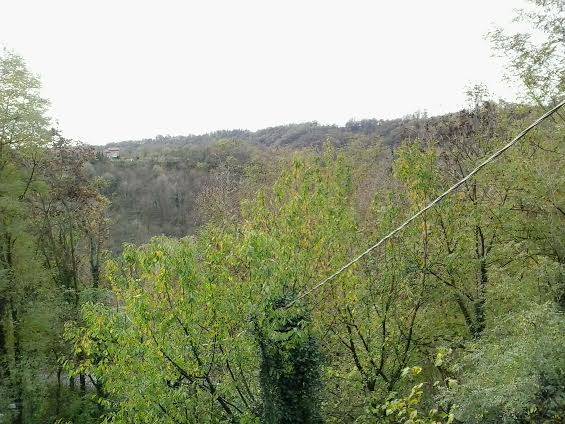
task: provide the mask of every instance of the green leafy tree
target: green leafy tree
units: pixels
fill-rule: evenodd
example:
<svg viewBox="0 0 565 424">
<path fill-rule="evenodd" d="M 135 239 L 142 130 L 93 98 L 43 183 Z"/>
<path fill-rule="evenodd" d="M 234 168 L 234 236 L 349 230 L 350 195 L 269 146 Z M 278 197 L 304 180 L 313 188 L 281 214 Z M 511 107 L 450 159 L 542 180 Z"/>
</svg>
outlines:
<svg viewBox="0 0 565 424">
<path fill-rule="evenodd" d="M 260 380 L 262 392 L 262 421 L 266 423 L 295 423 L 299 422 L 316 423 L 322 422 L 319 399 L 321 355 L 316 338 L 309 331 L 310 321 L 306 312 L 296 307 L 287 307 L 293 298 L 288 296 L 276 299 L 266 305 L 265 317 L 260 322 L 256 321 L 254 332 L 261 352 Z"/>
<path fill-rule="evenodd" d="M 509 61 L 511 77 L 517 77 L 525 88 L 528 96 L 540 106 L 555 104 L 565 91 L 565 6 L 562 0 L 529 0 L 529 7 L 517 11 L 514 21 L 527 29 L 521 32 L 509 33 L 501 28 L 496 29 L 488 34 L 496 52 Z"/>
<path fill-rule="evenodd" d="M 460 384 L 448 389 L 446 399 L 457 405 L 455 411 L 458 421 L 468 423 L 542 422 L 549 423 L 562 422 L 565 410 L 564 361 L 565 333 L 563 315 L 551 304 L 534 305 L 528 310 L 510 313 L 499 320 L 485 335 L 480 343 L 476 342 L 470 345 L 462 359 L 458 364 Z"/>
<path fill-rule="evenodd" d="M 72 390 L 73 378 L 64 383 L 65 374 L 60 363 L 69 352 L 69 345 L 62 338 L 64 322 L 78 319 L 79 306 L 85 293 L 84 289 L 99 283 L 95 268 L 100 265 L 100 252 L 103 248 L 106 200 L 100 195 L 97 185 L 84 174 L 84 165 L 89 159 L 89 149 L 64 139 L 50 127 L 46 116 L 47 102 L 39 94 L 40 82 L 26 68 L 21 58 L 5 50 L 0 56 L 0 367 L 1 415 L 16 423 L 44 422 L 71 416 L 69 404 L 86 396 L 86 375 L 79 376 L 81 394 Z M 90 261 L 91 272 L 86 271 Z"/>
<path fill-rule="evenodd" d="M 11 52 L 3 51 L 0 55 L 0 328 L 0 373 L 3 404 L 0 409 L 11 415 L 16 423 L 23 422 L 27 364 L 24 351 L 27 335 L 24 330 L 29 309 L 38 296 L 47 294 L 42 288 L 46 277 L 36 252 L 30 217 L 27 208 L 30 189 L 38 186 L 36 170 L 43 148 L 50 141 L 49 121 L 45 114 L 48 104 L 39 94 L 39 80 L 28 72 L 22 59 Z"/>
<path fill-rule="evenodd" d="M 250 422 L 277 417 L 283 420 L 293 416 L 316 419 L 319 415 L 315 400 L 319 355 L 316 345 L 317 330 L 306 316 L 289 308 L 289 316 L 264 299 L 286 299 L 307 287 L 322 270 L 329 270 L 346 255 L 349 247 L 336 243 L 334 236 L 346 225 L 353 225 L 346 196 L 350 187 L 347 164 L 330 150 L 322 157 L 298 158 L 272 189 L 261 194 L 244 209 L 244 221 L 239 228 L 208 228 L 196 239 L 174 240 L 159 238 L 142 247 L 127 247 L 121 259 L 109 264 L 107 276 L 117 297 L 116 308 L 91 304 L 84 307 L 85 330 L 68 330 L 82 357 L 81 369 L 102 384 L 111 417 L 114 421 L 161 422 L 221 421 Z M 283 327 L 291 321 L 293 327 L 285 334 Z M 334 243 L 332 250 L 327 250 L 326 241 Z"/>
</svg>

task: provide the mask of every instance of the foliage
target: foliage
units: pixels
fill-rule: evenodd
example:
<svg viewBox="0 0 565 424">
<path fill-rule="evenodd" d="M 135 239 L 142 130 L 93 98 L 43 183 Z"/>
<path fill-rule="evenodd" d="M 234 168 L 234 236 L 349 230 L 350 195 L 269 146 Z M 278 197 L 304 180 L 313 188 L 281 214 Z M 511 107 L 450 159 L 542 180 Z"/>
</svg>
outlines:
<svg viewBox="0 0 565 424">
<path fill-rule="evenodd" d="M 519 79 L 526 89 L 527 95 L 539 105 L 556 104 L 565 91 L 565 6 L 562 0 L 529 0 L 529 7 L 517 11 L 514 21 L 526 29 L 521 32 L 510 34 L 499 27 L 488 34 L 495 50 L 509 61 L 511 74 Z"/>
<path fill-rule="evenodd" d="M 319 403 L 320 367 L 320 354 L 316 338 L 308 332 L 309 320 L 305 312 L 286 307 L 293 299 L 289 297 L 281 297 L 267 304 L 266 316 L 261 323 L 256 322 L 254 331 L 261 354 L 260 379 L 263 403 L 262 421 L 266 423 L 294 423 L 298 422 L 319 423 L 321 419 Z"/>
<path fill-rule="evenodd" d="M 510 313 L 498 321 L 484 336 L 479 342 L 471 343 L 458 365 L 460 376 L 460 384 L 445 394 L 450 402 L 457 404 L 457 417 L 459 421 L 472 423 L 533 422 L 562 422 L 565 408 L 565 374 L 565 336 L 563 313 L 550 304 L 534 305 L 528 310 Z"/>
<path fill-rule="evenodd" d="M 285 321 L 274 312 L 268 299 L 296 293 L 310 281 L 306 276 L 318 274 L 320 266 L 328 268 L 346 253 L 336 242 L 335 234 L 349 221 L 345 200 L 350 186 L 347 177 L 348 167 L 343 159 L 334 162 L 334 153 L 330 151 L 322 158 L 298 158 L 270 192 L 264 192 L 246 206 L 244 213 L 245 220 L 240 228 L 207 228 L 195 239 L 173 240 L 159 237 L 142 247 L 127 246 L 120 261 L 109 263 L 107 276 L 117 296 L 117 307 L 89 304 L 84 307 L 85 335 L 72 330 L 69 335 L 84 358 L 82 369 L 104 385 L 112 421 L 122 422 L 132 419 L 137 422 L 172 422 L 197 419 L 201 422 L 258 420 L 261 415 L 271 421 L 274 404 L 287 406 L 281 419 L 289 419 L 295 414 L 312 417 L 317 414 L 312 397 L 319 382 L 315 379 L 318 359 L 315 340 L 305 326 L 305 317 L 295 321 L 296 329 L 281 336 L 277 330 Z M 260 385 L 278 391 L 270 397 L 261 394 Z M 289 390 L 301 395 L 289 400 Z M 326 248 L 329 239 L 334 243 L 333 251 Z M 294 381 L 295 389 L 284 384 Z"/>
<path fill-rule="evenodd" d="M 47 103 L 39 94 L 39 80 L 28 72 L 22 58 L 5 50 L 0 56 L 0 171 L 0 389 L 1 395 L 0 416 L 15 423 L 53 421 L 59 417 L 79 418 L 82 422 L 99 414 L 91 411 L 86 400 L 86 375 L 79 375 L 80 390 L 73 389 L 74 379 L 63 372 L 61 362 L 69 353 L 69 345 L 62 338 L 64 322 L 78 319 L 79 308 L 85 287 L 99 284 L 98 274 L 105 235 L 105 199 L 99 194 L 96 183 L 84 175 L 84 165 L 91 157 L 93 150 L 65 139 L 49 126 L 50 122 L 46 115 Z"/>
<path fill-rule="evenodd" d="M 418 114 L 402 119 L 352 121 L 341 127 L 306 123 L 255 131 L 222 131 L 202 136 L 168 137 L 122 143 L 122 159 L 113 161 L 51 128 L 37 80 L 18 56 L 4 51 L 0 56 L 0 419 L 14 423 L 194 423 L 376 422 L 405 423 L 494 422 L 562 422 L 564 409 L 563 314 L 565 302 L 564 121 L 556 114 L 444 200 L 371 253 L 324 284 L 318 284 L 464 176 L 484 158 L 542 114 L 539 106 L 488 102 L 486 89 L 478 85 L 469 91 L 471 108 L 436 118 Z M 539 10 L 521 14 L 546 34 L 537 46 L 533 34 L 508 37 L 500 31 L 491 36 L 499 49 L 509 54 L 514 69 L 538 104 L 555 101 L 561 91 L 562 7 L 555 1 L 534 1 Z"/>
<path fill-rule="evenodd" d="M 386 402 L 379 409 L 374 411 L 375 415 L 381 416 L 381 422 L 386 423 L 421 424 L 439 424 L 443 423 L 450 424 L 454 421 L 454 414 L 440 411 L 436 408 L 432 408 L 427 412 L 422 413 L 421 408 L 422 400 L 424 393 L 425 382 L 420 382 L 412 387 L 409 394 L 400 398 L 395 398 L 396 393 L 392 392 Z M 403 371 L 403 377 L 412 376 L 418 376 L 422 371 L 422 367 L 417 367 L 405 368 Z M 438 384 L 440 382 L 435 382 L 434 386 Z"/>
<path fill-rule="evenodd" d="M 473 350 L 473 343 L 489 349 L 490 334 L 510 311 L 528 311 L 532 304 L 560 304 L 563 295 L 560 283 L 561 239 L 564 224 L 561 212 L 562 155 L 546 157 L 544 151 L 560 151 L 561 124 L 551 124 L 530 137 L 528 142 L 501 160 L 440 205 L 379 252 L 306 299 L 287 309 L 284 305 L 340 265 L 358 249 L 358 237 L 376 239 L 460 177 L 500 139 L 507 139 L 512 130 L 532 118 L 525 110 L 484 103 L 428 130 L 430 139 L 408 142 L 398 149 L 392 172 L 381 180 L 368 215 L 356 213 L 357 190 L 375 176 L 354 149 L 337 152 L 329 145 L 322 153 L 307 152 L 297 155 L 275 182 L 241 204 L 241 222 L 219 226 L 212 222 L 196 236 L 178 241 L 160 237 L 141 247 L 127 246 L 121 259 L 110 262 L 107 276 L 118 299 L 108 306 L 89 304 L 83 308 L 86 325 L 80 338 L 69 333 L 84 360 L 79 370 L 92 375 L 105 392 L 100 398 L 114 422 L 135 422 L 240 421 L 284 422 L 300 414 L 329 422 L 370 422 L 385 411 L 379 419 L 438 421 L 453 419 L 447 412 L 434 411 L 432 398 L 441 394 L 444 404 L 460 405 L 460 420 L 488 410 L 492 392 L 471 391 L 476 397 L 457 395 L 465 386 L 472 364 L 443 370 L 439 361 L 429 359 L 438 347 L 449 346 L 461 357 Z M 415 364 L 422 364 L 422 371 L 430 380 L 461 381 L 461 387 L 432 385 L 427 396 L 404 377 Z M 517 403 L 512 417 L 523 418 L 525 403 Z M 525 361 L 517 364 L 517 372 L 528 373 L 532 365 Z M 557 400 L 562 390 L 551 383 L 539 393 L 555 390 Z M 495 358 L 487 356 L 481 366 L 485 371 Z M 483 380 L 468 384 L 489 387 Z"/>
</svg>

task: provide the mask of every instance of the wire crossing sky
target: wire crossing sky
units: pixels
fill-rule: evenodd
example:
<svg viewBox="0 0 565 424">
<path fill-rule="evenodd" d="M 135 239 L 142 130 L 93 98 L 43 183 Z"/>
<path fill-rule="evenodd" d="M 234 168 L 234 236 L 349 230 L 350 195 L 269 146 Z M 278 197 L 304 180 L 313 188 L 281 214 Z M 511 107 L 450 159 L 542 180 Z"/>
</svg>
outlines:
<svg viewBox="0 0 565 424">
<path fill-rule="evenodd" d="M 236 128 L 254 129 L 295 122 L 314 121 L 343 125 L 349 119 L 399 117 L 419 110 L 434 114 L 457 110 L 465 105 L 465 87 L 484 82 L 495 97 L 512 98 L 514 92 L 502 79 L 504 63 L 493 56 L 484 35 L 495 23 L 506 27 L 513 15 L 512 10 L 524 6 L 521 0 L 475 0 L 394 1 L 247 1 L 80 1 L 2 0 L 0 23 L 0 44 L 23 56 L 31 70 L 40 75 L 44 85 L 43 94 L 52 100 L 52 114 L 65 135 L 95 144 L 169 134 L 176 135 Z"/>
</svg>

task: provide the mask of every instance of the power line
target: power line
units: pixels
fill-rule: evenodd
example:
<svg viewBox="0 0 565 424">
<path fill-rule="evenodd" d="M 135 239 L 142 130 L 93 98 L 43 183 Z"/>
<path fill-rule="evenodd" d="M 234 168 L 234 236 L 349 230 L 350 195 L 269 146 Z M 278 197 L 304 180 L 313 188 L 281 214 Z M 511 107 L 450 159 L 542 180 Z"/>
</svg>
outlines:
<svg viewBox="0 0 565 424">
<path fill-rule="evenodd" d="M 565 104 L 565 100 L 563 100 L 536 120 L 521 132 L 512 140 L 483 161 L 466 176 L 451 186 L 451 187 L 436 198 L 425 207 L 413 215 L 396 228 L 360 254 L 344 265 L 331 275 L 309 289 L 301 293 L 292 301 L 286 307 L 288 308 L 332 280 L 372 251 L 401 230 L 428 210 L 434 206 L 480 171 L 484 167 L 508 150 L 536 126 L 554 113 Z"/>
</svg>

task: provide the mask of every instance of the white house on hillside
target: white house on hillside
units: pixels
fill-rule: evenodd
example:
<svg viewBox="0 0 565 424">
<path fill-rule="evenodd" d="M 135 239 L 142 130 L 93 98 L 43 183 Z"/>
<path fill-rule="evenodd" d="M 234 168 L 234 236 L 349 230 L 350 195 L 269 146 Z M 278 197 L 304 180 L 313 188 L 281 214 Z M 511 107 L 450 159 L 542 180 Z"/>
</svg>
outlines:
<svg viewBox="0 0 565 424">
<path fill-rule="evenodd" d="M 114 159 L 119 159 L 120 155 L 120 149 L 117 147 L 112 147 L 104 149 L 104 154 L 107 158 Z"/>
</svg>

